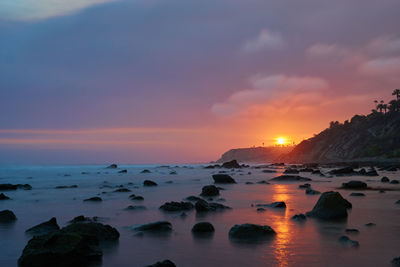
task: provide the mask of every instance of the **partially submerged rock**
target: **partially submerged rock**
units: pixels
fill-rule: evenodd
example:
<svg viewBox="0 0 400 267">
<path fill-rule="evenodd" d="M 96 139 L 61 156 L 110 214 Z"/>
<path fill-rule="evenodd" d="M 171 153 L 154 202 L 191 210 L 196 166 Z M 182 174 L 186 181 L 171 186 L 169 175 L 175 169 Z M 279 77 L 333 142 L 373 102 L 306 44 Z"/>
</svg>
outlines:
<svg viewBox="0 0 400 267">
<path fill-rule="evenodd" d="M 194 233 L 207 233 L 214 232 L 215 230 L 215 229 L 211 223 L 207 222 L 199 222 L 193 226 L 192 231 Z"/>
<path fill-rule="evenodd" d="M 17 218 L 14 213 L 10 210 L 4 210 L 0 211 L 0 223 L 8 223 L 13 222 L 18 219 Z"/>
<path fill-rule="evenodd" d="M 268 204 L 256 204 L 256 207 L 263 207 L 278 208 L 286 208 L 286 206 L 285 202 L 281 201 L 282 202 L 275 202 Z"/>
<path fill-rule="evenodd" d="M 55 217 L 53 217 L 48 221 L 41 223 L 26 230 L 25 232 L 32 235 L 41 235 L 60 230 L 60 228 Z"/>
<path fill-rule="evenodd" d="M 123 170 L 118 171 L 118 173 L 123 174 L 121 173 L 125 173 L 129 172 L 125 169 Z"/>
<path fill-rule="evenodd" d="M 93 197 L 86 199 L 83 201 L 88 202 L 101 202 L 102 200 L 102 198 L 98 197 Z"/>
<path fill-rule="evenodd" d="M 146 207 L 141 205 L 130 205 L 123 210 L 126 210 L 133 211 L 142 210 L 146 210 Z"/>
<path fill-rule="evenodd" d="M 149 173 L 151 173 L 151 171 L 147 169 L 145 169 L 140 172 L 140 173 L 144 174 Z"/>
<path fill-rule="evenodd" d="M 59 185 L 61 186 L 56 186 L 55 189 L 67 189 L 78 188 L 78 185 Z"/>
<path fill-rule="evenodd" d="M 398 267 L 400 267 L 400 257 L 396 257 L 398 258 L 393 258 L 391 262 L 393 266 Z"/>
<path fill-rule="evenodd" d="M 399 184 L 399 181 L 397 180 L 394 180 L 390 181 L 390 184 Z"/>
<path fill-rule="evenodd" d="M 299 185 L 299 188 L 302 189 L 306 189 L 311 187 L 311 185 L 312 184 L 306 183 L 302 185 Z"/>
<path fill-rule="evenodd" d="M 236 160 L 232 160 L 232 161 L 225 162 L 222 164 L 222 168 L 230 168 L 228 169 L 237 168 L 241 168 L 241 167 L 237 161 Z"/>
<path fill-rule="evenodd" d="M 303 214 L 295 214 L 291 219 L 295 221 L 304 221 L 306 220 L 306 216 Z"/>
<path fill-rule="evenodd" d="M 367 184 L 365 182 L 353 180 L 354 181 L 350 181 L 346 183 L 342 183 L 342 188 L 345 189 L 367 189 Z"/>
<path fill-rule="evenodd" d="M 21 189 L 26 190 L 31 190 L 32 188 L 32 186 L 28 184 L 0 184 L 0 191 L 5 191 Z"/>
<path fill-rule="evenodd" d="M 354 247 L 359 247 L 359 242 L 354 240 L 352 240 L 348 237 L 346 236 L 342 236 L 339 238 L 339 242 L 343 244 L 344 245 Z"/>
<path fill-rule="evenodd" d="M 359 196 L 357 197 L 361 196 L 365 196 L 365 194 L 364 193 L 354 192 L 349 195 L 351 196 Z"/>
<path fill-rule="evenodd" d="M 4 194 L 2 193 L 0 193 L 0 200 L 9 200 L 10 198 Z"/>
<path fill-rule="evenodd" d="M 345 232 L 349 234 L 358 234 L 359 232 L 359 230 L 358 229 L 348 228 L 350 229 L 346 229 Z"/>
<path fill-rule="evenodd" d="M 118 168 L 117 164 L 112 164 L 108 166 L 107 165 L 106 169 L 114 169 Z"/>
<path fill-rule="evenodd" d="M 150 180 L 145 180 L 143 183 L 144 186 L 148 186 L 148 187 L 152 186 L 156 186 L 159 185 L 155 182 Z"/>
<path fill-rule="evenodd" d="M 217 203 L 208 203 L 207 201 L 200 199 L 195 204 L 195 208 L 197 212 L 202 212 L 217 211 L 229 209 L 231 209 L 230 207 Z"/>
<path fill-rule="evenodd" d="M 308 195 L 316 195 L 320 194 L 320 192 L 316 190 L 311 189 L 313 188 L 308 188 L 305 190 L 305 194 Z"/>
<path fill-rule="evenodd" d="M 131 192 L 131 190 L 126 188 L 120 188 L 118 189 L 117 189 L 113 192 Z"/>
<path fill-rule="evenodd" d="M 115 241 L 119 239 L 120 235 L 118 231 L 114 228 L 109 225 L 107 225 L 97 222 L 89 222 L 85 221 L 83 222 L 76 222 L 69 225 L 63 228 L 62 229 L 63 232 L 74 233 L 81 235 L 86 235 L 94 237 L 98 240 L 101 241 Z"/>
<path fill-rule="evenodd" d="M 229 232 L 229 236 L 231 239 L 244 240 L 248 241 L 251 240 L 258 240 L 271 237 L 275 235 L 276 233 L 271 227 L 266 225 L 246 224 L 242 224 L 240 225 L 236 225 L 231 228 Z"/>
<path fill-rule="evenodd" d="M 284 172 L 284 174 L 297 174 L 300 172 L 296 169 L 292 168 L 287 168 Z"/>
<path fill-rule="evenodd" d="M 216 186 L 212 185 L 207 185 L 202 188 L 201 196 L 215 196 L 219 195 L 219 190 Z"/>
<path fill-rule="evenodd" d="M 297 182 L 308 181 L 312 181 L 312 179 L 295 175 L 283 175 L 270 179 L 270 181 L 287 182 Z"/>
<path fill-rule="evenodd" d="M 329 220 L 342 219 L 347 218 L 347 209 L 350 209 L 353 205 L 345 199 L 338 192 L 330 191 L 322 194 L 314 207 L 312 211 L 307 212 L 306 215 L 310 217 L 313 217 L 324 220 Z"/>
<path fill-rule="evenodd" d="M 176 266 L 172 261 L 168 260 L 165 260 L 161 262 L 157 262 L 154 264 L 146 266 L 144 267 L 176 267 Z"/>
<path fill-rule="evenodd" d="M 146 224 L 143 224 L 139 226 L 134 227 L 133 230 L 138 231 L 160 232 L 167 232 L 172 231 L 172 225 L 170 222 L 166 221 L 159 221 L 150 223 Z"/>
<path fill-rule="evenodd" d="M 172 212 L 181 211 L 186 211 L 190 210 L 194 208 L 194 205 L 190 202 L 177 202 L 171 201 L 173 202 L 167 202 L 162 205 L 159 209 L 166 211 Z"/>
<path fill-rule="evenodd" d="M 232 184 L 237 182 L 229 175 L 225 174 L 216 174 L 212 175 L 213 178 L 215 183 L 218 184 Z"/>
<path fill-rule="evenodd" d="M 186 197 L 185 200 L 195 202 L 199 200 L 201 200 L 201 198 L 196 196 L 188 196 L 190 197 Z"/>
<path fill-rule="evenodd" d="M 141 196 L 135 195 L 136 194 L 132 194 L 128 197 L 132 200 L 139 201 L 141 201 L 145 199 Z"/>
<path fill-rule="evenodd" d="M 382 177 L 381 180 L 382 183 L 386 183 L 390 182 L 389 178 L 385 176 L 386 177 Z"/>
<path fill-rule="evenodd" d="M 264 180 L 260 180 L 262 181 L 258 181 L 257 184 L 270 184 L 270 183 Z"/>
</svg>

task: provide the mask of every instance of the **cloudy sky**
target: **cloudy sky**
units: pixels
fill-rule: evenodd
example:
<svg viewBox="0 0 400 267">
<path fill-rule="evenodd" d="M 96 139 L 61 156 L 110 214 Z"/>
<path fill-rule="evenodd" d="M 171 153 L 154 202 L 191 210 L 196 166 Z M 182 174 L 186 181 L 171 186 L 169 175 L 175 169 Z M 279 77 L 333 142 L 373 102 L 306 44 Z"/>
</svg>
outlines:
<svg viewBox="0 0 400 267">
<path fill-rule="evenodd" d="M 217 159 L 221 153 L 230 148 L 274 143 L 275 138 L 283 136 L 292 141 L 299 142 L 326 128 L 331 120 L 343 121 L 357 114 L 367 114 L 373 107 L 373 99 L 389 101 L 392 90 L 400 86 L 400 2 L 396 0 L 339 0 L 335 1 L 313 0 L 294 1 L 290 0 L 206 0 L 200 1 L 170 0 L 1 0 L 0 6 L 0 163 L 102 163 L 106 162 L 151 163 L 203 162 Z"/>
</svg>

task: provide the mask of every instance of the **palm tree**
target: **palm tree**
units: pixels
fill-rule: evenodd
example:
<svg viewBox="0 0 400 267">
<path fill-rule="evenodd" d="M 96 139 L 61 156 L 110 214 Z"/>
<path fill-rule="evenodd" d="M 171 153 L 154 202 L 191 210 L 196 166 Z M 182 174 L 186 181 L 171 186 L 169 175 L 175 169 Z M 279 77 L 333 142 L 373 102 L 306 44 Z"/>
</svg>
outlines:
<svg viewBox="0 0 400 267">
<path fill-rule="evenodd" d="M 396 95 L 396 99 L 399 100 L 400 98 L 400 89 L 395 89 L 392 94 L 392 95 Z"/>
<path fill-rule="evenodd" d="M 389 102 L 390 106 L 389 107 L 389 111 L 392 112 L 399 112 L 400 110 L 400 100 L 393 100 Z"/>
<path fill-rule="evenodd" d="M 388 109 L 388 105 L 387 104 L 383 104 L 383 108 L 386 115 Z"/>
<path fill-rule="evenodd" d="M 381 103 L 377 105 L 377 111 L 378 109 L 381 114 L 382 112 L 382 111 L 384 108 L 382 103 Z"/>
</svg>

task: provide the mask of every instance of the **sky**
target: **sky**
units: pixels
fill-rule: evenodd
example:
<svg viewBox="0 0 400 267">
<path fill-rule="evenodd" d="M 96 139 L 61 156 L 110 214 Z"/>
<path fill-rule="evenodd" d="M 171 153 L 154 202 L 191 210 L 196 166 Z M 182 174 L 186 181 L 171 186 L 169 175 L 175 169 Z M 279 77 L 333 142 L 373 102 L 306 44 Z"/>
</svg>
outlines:
<svg viewBox="0 0 400 267">
<path fill-rule="evenodd" d="M 206 0 L 200 1 L 170 0 L 1 0 L 0 5 L 0 164 L 100 164 L 113 162 L 138 164 L 147 163 L 188 163 L 207 162 L 218 159 L 222 153 L 231 148 L 272 145 L 278 137 L 285 137 L 288 142 L 301 142 L 328 127 L 330 121 L 343 121 L 357 114 L 368 114 L 373 107 L 375 99 L 389 101 L 393 90 L 400 87 L 400 2 L 396 0 L 339 0 L 335 1 L 313 0 Z"/>
</svg>

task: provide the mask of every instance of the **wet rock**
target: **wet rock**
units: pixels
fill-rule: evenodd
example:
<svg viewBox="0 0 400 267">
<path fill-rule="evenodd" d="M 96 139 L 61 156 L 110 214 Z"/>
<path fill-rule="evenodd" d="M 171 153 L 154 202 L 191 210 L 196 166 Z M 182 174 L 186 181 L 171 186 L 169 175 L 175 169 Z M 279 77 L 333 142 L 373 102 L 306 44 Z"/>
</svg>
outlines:
<svg viewBox="0 0 400 267">
<path fill-rule="evenodd" d="M 320 192 L 312 189 L 313 188 L 308 188 L 305 190 L 305 194 L 308 195 L 316 195 L 320 194 Z"/>
<path fill-rule="evenodd" d="M 140 173 L 144 174 L 148 173 L 152 173 L 150 172 L 152 171 L 145 169 L 140 172 Z"/>
<path fill-rule="evenodd" d="M 339 242 L 343 244 L 344 245 L 354 247 L 359 247 L 359 242 L 354 240 L 352 240 L 348 237 L 346 236 L 342 236 L 339 238 Z"/>
<path fill-rule="evenodd" d="M 90 261 L 97 260 L 101 260 L 102 253 L 98 245 L 99 243 L 97 239 L 90 236 L 59 231 L 51 233 L 33 237 L 25 247 L 18 261 L 18 265 L 21 267 L 57 266 L 61 267 L 76 266 L 84 266 L 88 265 Z"/>
<path fill-rule="evenodd" d="M 0 223 L 8 223 L 13 222 L 18 219 L 17 218 L 14 213 L 10 210 L 4 210 L 0 211 Z"/>
<path fill-rule="evenodd" d="M 340 193 L 332 191 L 329 191 L 322 194 L 314 207 L 312 211 L 307 212 L 306 215 L 310 217 L 313 217 L 324 220 L 329 220 L 342 219 L 347 218 L 347 209 L 352 207 L 351 203 L 349 202 L 340 195 Z"/>
<path fill-rule="evenodd" d="M 270 179 L 270 181 L 285 182 L 295 182 L 308 181 L 312 181 L 312 179 L 295 175 L 283 175 Z"/>
<path fill-rule="evenodd" d="M 30 190 L 32 189 L 32 186 L 28 184 L 0 184 L 0 191 L 17 190 L 17 189 Z"/>
<path fill-rule="evenodd" d="M 285 202 L 272 202 L 274 203 L 266 204 L 257 204 L 256 207 L 263 207 L 278 208 L 286 208 L 286 206 Z"/>
<path fill-rule="evenodd" d="M 381 180 L 382 183 L 386 183 L 390 181 L 388 177 L 384 176 L 386 177 L 382 177 Z"/>
<path fill-rule="evenodd" d="M 59 185 L 61 186 L 56 186 L 55 189 L 67 189 L 78 188 L 78 186 L 76 185 L 69 185 L 71 186 L 65 185 Z"/>
<path fill-rule="evenodd" d="M 261 171 L 264 173 L 275 173 L 278 171 L 274 170 L 272 170 L 266 169 Z"/>
<path fill-rule="evenodd" d="M 215 183 L 220 184 L 232 184 L 237 182 L 229 175 L 225 174 L 216 174 L 212 175 L 213 178 Z"/>
<path fill-rule="evenodd" d="M 284 173 L 285 174 L 298 174 L 299 172 L 297 169 L 289 168 L 285 170 Z"/>
<path fill-rule="evenodd" d="M 220 168 L 221 166 L 217 164 L 215 165 L 209 165 L 204 167 L 204 169 L 209 169 Z"/>
<path fill-rule="evenodd" d="M 2 193 L 0 193 L 0 200 L 9 200 L 10 198 L 4 194 Z"/>
<path fill-rule="evenodd" d="M 315 174 L 318 175 L 316 174 L 323 175 L 319 169 L 315 170 L 314 169 L 311 173 L 311 174 Z"/>
<path fill-rule="evenodd" d="M 400 257 L 396 257 L 398 258 L 393 258 L 391 262 L 392 265 L 396 267 L 400 267 Z"/>
<path fill-rule="evenodd" d="M 139 196 L 134 194 L 133 194 L 128 197 L 132 200 L 141 201 L 145 199 L 141 196 Z"/>
<path fill-rule="evenodd" d="M 131 192 L 131 190 L 126 188 L 120 188 L 118 189 L 117 189 L 113 192 Z"/>
<path fill-rule="evenodd" d="M 108 166 L 107 165 L 106 169 L 114 169 L 118 168 L 117 164 L 112 164 Z"/>
<path fill-rule="evenodd" d="M 377 225 L 374 223 L 368 223 L 364 225 L 367 227 L 372 227 Z"/>
<path fill-rule="evenodd" d="M 55 217 L 54 217 L 47 221 L 32 227 L 25 231 L 27 234 L 36 235 L 40 235 L 47 234 L 51 232 L 58 231 L 60 228 Z"/>
<path fill-rule="evenodd" d="M 62 229 L 63 232 L 73 233 L 78 234 L 84 236 L 84 235 L 89 236 L 95 237 L 97 240 L 102 241 L 115 241 L 119 239 L 120 235 L 118 231 L 114 228 L 109 225 L 105 225 L 101 223 L 97 222 L 88 221 L 85 221 L 81 222 L 76 222 L 69 225 L 63 228 Z"/>
<path fill-rule="evenodd" d="M 170 222 L 166 221 L 159 221 L 151 223 L 141 225 L 133 228 L 136 231 L 140 231 L 159 232 L 167 232 L 172 231 L 172 225 Z"/>
<path fill-rule="evenodd" d="M 308 172 L 312 173 L 314 170 L 311 168 L 303 168 L 298 171 L 300 172 Z"/>
<path fill-rule="evenodd" d="M 172 171 L 168 174 L 173 175 L 177 175 L 177 172 L 176 171 Z"/>
<path fill-rule="evenodd" d="M 306 216 L 303 214 L 295 214 L 291 219 L 295 221 L 304 221 L 306 220 Z"/>
<path fill-rule="evenodd" d="M 173 202 L 167 202 L 161 206 L 160 207 L 159 209 L 166 211 L 172 212 L 181 211 L 186 211 L 190 210 L 194 208 L 194 205 L 190 202 L 177 202 L 171 201 Z"/>
<path fill-rule="evenodd" d="M 367 188 L 367 184 L 366 183 L 361 181 L 356 181 L 354 180 L 346 183 L 342 183 L 342 188 L 347 189 L 365 189 Z"/>
<path fill-rule="evenodd" d="M 86 202 L 101 202 L 102 200 L 102 198 L 98 197 L 94 197 L 90 198 L 83 200 Z"/>
<path fill-rule="evenodd" d="M 400 200 L 397 200 L 395 203 L 395 204 L 400 205 Z"/>
<path fill-rule="evenodd" d="M 359 230 L 357 229 L 346 229 L 345 232 L 349 234 L 358 234 L 359 232 Z"/>
<path fill-rule="evenodd" d="M 194 233 L 207 233 L 214 232 L 215 230 L 212 224 L 208 222 L 199 222 L 193 226 L 192 231 Z"/>
<path fill-rule="evenodd" d="M 247 224 L 243 224 L 239 225 L 236 225 L 231 228 L 229 232 L 229 236 L 231 239 L 246 240 L 257 240 L 261 239 L 275 236 L 276 232 L 269 226 L 265 225 Z"/>
<path fill-rule="evenodd" d="M 252 182 L 247 182 L 244 184 L 249 185 L 255 184 Z"/>
<path fill-rule="evenodd" d="M 74 217 L 71 221 L 68 222 L 70 223 L 87 222 L 96 222 L 98 218 L 98 217 L 94 216 L 96 217 L 89 218 L 91 217 L 86 217 L 82 215 Z"/>
<path fill-rule="evenodd" d="M 220 210 L 231 209 L 230 207 L 217 203 L 208 203 L 207 201 L 200 199 L 202 200 L 198 200 L 195 204 L 195 208 L 197 212 L 205 212 L 216 211 Z"/>
<path fill-rule="evenodd" d="M 201 200 L 201 198 L 196 196 L 190 196 L 184 199 L 190 201 L 195 202 L 199 200 Z"/>
<path fill-rule="evenodd" d="M 264 180 L 260 180 L 262 181 L 258 181 L 257 184 L 270 184 L 270 183 Z"/>
<path fill-rule="evenodd" d="M 130 205 L 123 210 L 136 210 L 134 211 L 139 210 L 146 210 L 146 207 L 141 205 L 133 206 L 135 205 Z"/>
<path fill-rule="evenodd" d="M 236 160 L 232 160 L 232 161 L 225 162 L 222 164 L 222 168 L 230 168 L 228 169 L 237 168 L 241 168 L 241 167 Z"/>
<path fill-rule="evenodd" d="M 154 264 L 146 266 L 144 267 L 176 267 L 176 266 L 172 261 L 168 260 L 165 260 L 161 262 L 157 262 Z"/>
<path fill-rule="evenodd" d="M 212 185 L 207 185 L 202 188 L 201 196 L 215 196 L 219 195 L 219 190 L 216 186 Z"/>
<path fill-rule="evenodd" d="M 143 183 L 144 186 L 157 186 L 158 184 L 156 182 L 149 180 L 145 180 Z"/>
<path fill-rule="evenodd" d="M 302 185 L 299 185 L 299 189 L 306 189 L 311 187 L 311 184 L 307 183 L 306 183 Z"/>
<path fill-rule="evenodd" d="M 262 207 L 256 209 L 258 210 L 255 211 L 260 212 L 264 212 L 267 210 L 264 208 L 260 208 Z"/>
<path fill-rule="evenodd" d="M 172 184 L 174 182 L 171 180 L 164 182 L 167 184 Z"/>
<path fill-rule="evenodd" d="M 354 192 L 349 195 L 351 196 L 365 196 L 365 194 L 363 193 Z"/>
<path fill-rule="evenodd" d="M 123 173 L 127 173 L 127 170 L 125 169 L 123 170 L 118 171 L 118 173 L 122 174 Z"/>
<path fill-rule="evenodd" d="M 355 171 L 354 170 L 352 167 L 345 167 L 343 168 L 336 169 L 329 171 L 329 174 L 340 176 L 347 175 L 354 175 L 359 173 Z"/>
<path fill-rule="evenodd" d="M 390 181 L 390 184 L 399 184 L 399 181 L 397 180 L 394 180 Z"/>
</svg>

